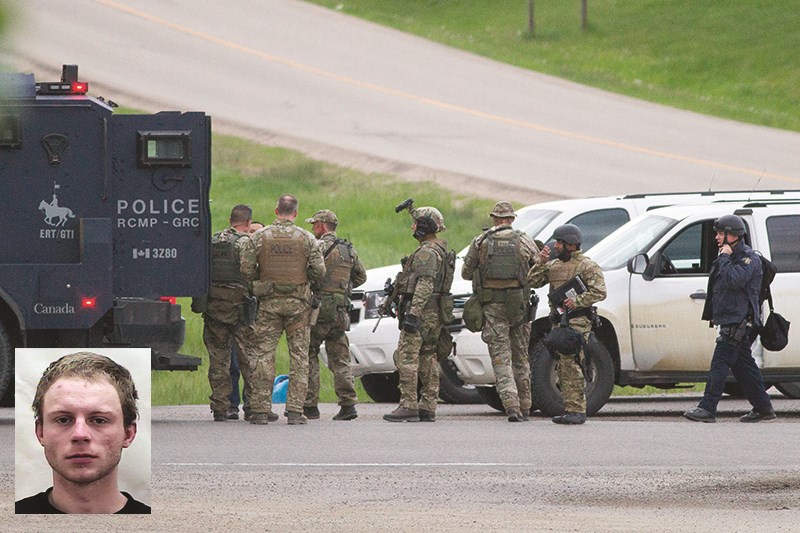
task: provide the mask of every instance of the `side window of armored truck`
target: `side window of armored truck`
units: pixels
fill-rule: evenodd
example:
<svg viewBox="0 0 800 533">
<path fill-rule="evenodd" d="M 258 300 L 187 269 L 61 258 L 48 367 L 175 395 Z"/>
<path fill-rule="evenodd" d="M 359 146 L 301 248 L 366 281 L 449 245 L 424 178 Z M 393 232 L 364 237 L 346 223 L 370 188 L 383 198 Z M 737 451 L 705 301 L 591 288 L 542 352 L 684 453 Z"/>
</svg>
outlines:
<svg viewBox="0 0 800 533">
<path fill-rule="evenodd" d="M 796 215 L 770 216 L 766 222 L 767 231 L 769 238 L 771 259 L 776 265 L 779 272 L 800 272 L 800 216 Z"/>
<path fill-rule="evenodd" d="M 588 250 L 604 238 L 629 221 L 630 217 L 626 209 L 618 208 L 613 208 L 593 211 L 581 214 L 570 220 L 569 223 L 576 225 L 581 231 L 583 241 L 581 245 L 581 250 Z"/>
<path fill-rule="evenodd" d="M 657 271 L 659 276 L 692 275 L 705 275 L 709 273 L 711 265 L 718 254 L 718 250 L 713 229 L 713 221 L 702 221 L 686 227 L 679 233 L 659 252 L 657 257 L 658 265 Z"/>
</svg>

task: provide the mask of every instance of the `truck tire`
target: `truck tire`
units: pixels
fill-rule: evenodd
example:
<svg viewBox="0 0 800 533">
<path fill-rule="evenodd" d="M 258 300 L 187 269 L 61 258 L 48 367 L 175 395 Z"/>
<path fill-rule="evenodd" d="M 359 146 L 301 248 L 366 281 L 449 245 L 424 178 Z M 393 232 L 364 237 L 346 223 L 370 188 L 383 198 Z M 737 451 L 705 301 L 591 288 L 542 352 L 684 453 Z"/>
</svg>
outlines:
<svg viewBox="0 0 800 533">
<path fill-rule="evenodd" d="M 448 359 L 441 363 L 439 398 L 445 403 L 450 404 L 481 404 L 485 402 L 474 387 L 466 386 L 458 376 L 453 362 Z"/>
<path fill-rule="evenodd" d="M 501 412 L 505 412 L 500 396 L 495 386 L 482 387 L 476 387 L 476 391 L 483 401 L 485 403 L 491 407 Z"/>
<path fill-rule="evenodd" d="M 14 406 L 14 391 L 13 387 L 14 367 L 14 352 L 8 335 L 3 324 L 0 322 L 0 405 L 6 407 Z"/>
<path fill-rule="evenodd" d="M 774 385 L 779 391 L 787 397 L 793 399 L 800 399 L 800 382 L 785 382 L 781 383 L 778 383 Z"/>
<path fill-rule="evenodd" d="M 532 385 L 533 401 L 546 416 L 558 416 L 564 414 L 563 398 L 557 382 L 556 367 L 555 362 L 541 341 L 533 347 L 531 354 L 532 368 Z M 615 373 L 612 359 L 604 345 L 592 335 L 584 350 L 589 351 L 591 362 L 591 370 L 594 380 L 586 384 L 586 393 L 587 416 L 593 415 L 605 405 L 613 390 Z"/>
<path fill-rule="evenodd" d="M 399 380 L 399 372 L 391 373 L 367 374 L 360 377 L 364 389 L 371 399 L 377 403 L 396 403 L 400 401 Z"/>
</svg>

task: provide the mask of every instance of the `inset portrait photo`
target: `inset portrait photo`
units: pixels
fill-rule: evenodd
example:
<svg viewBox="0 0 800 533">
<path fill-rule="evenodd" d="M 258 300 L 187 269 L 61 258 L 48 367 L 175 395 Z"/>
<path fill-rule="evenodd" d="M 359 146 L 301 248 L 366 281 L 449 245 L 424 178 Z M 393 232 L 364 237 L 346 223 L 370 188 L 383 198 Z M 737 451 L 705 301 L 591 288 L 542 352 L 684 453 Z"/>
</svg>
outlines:
<svg viewBox="0 0 800 533">
<path fill-rule="evenodd" d="M 151 350 L 146 348 L 17 348 L 15 355 L 15 514 L 149 514 L 151 502 L 151 382 L 150 378 Z"/>
</svg>

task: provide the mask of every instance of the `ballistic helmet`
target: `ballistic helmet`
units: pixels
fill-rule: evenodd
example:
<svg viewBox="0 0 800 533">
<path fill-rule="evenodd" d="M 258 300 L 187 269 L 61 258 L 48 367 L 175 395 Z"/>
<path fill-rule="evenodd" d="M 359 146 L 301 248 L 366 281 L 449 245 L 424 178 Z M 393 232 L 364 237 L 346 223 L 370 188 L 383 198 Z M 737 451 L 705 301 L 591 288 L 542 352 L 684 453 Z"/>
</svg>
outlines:
<svg viewBox="0 0 800 533">
<path fill-rule="evenodd" d="M 435 223 L 437 228 L 436 232 L 442 232 L 446 230 L 443 217 L 441 213 L 437 208 L 429 206 L 414 208 L 412 215 L 415 220 L 418 220 L 423 217 L 426 216 L 430 217 Z"/>
<path fill-rule="evenodd" d="M 744 222 L 738 215 L 724 215 L 717 219 L 714 226 L 715 231 L 725 233 L 736 236 L 741 236 L 745 234 L 746 230 Z"/>
<path fill-rule="evenodd" d="M 579 228 L 573 224 L 564 224 L 556 228 L 550 240 L 560 240 L 567 243 L 575 245 L 580 245 L 582 241 L 582 236 Z"/>
</svg>

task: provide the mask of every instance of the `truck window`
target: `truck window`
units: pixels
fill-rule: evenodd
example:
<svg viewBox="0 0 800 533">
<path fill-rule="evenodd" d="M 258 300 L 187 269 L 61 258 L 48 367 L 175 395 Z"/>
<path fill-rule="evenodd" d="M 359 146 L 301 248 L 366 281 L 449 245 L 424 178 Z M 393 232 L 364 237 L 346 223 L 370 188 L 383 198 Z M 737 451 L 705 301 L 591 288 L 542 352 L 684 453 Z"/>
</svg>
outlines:
<svg viewBox="0 0 800 533">
<path fill-rule="evenodd" d="M 139 163 L 144 166 L 191 166 L 191 131 L 138 131 L 138 147 Z"/>
<path fill-rule="evenodd" d="M 776 265 L 779 272 L 800 272 L 800 216 L 794 215 L 768 217 L 766 226 L 770 244 L 770 253 L 771 259 Z"/>
<path fill-rule="evenodd" d="M 619 208 L 592 211 L 582 214 L 573 218 L 568 222 L 579 227 L 582 233 L 583 241 L 581 245 L 581 249 L 588 250 L 604 238 L 629 221 L 630 219 L 628 212 L 625 209 Z"/>
<path fill-rule="evenodd" d="M 676 235 L 661 251 L 658 268 L 659 275 L 663 276 L 678 275 L 704 275 L 709 273 L 711 264 L 718 255 L 718 249 L 714 238 L 713 225 L 712 221 L 703 221 L 689 226 Z"/>
</svg>

